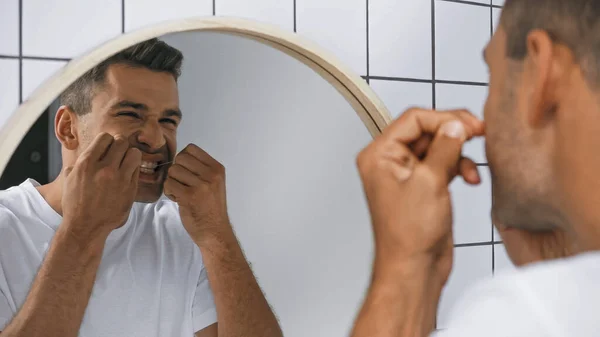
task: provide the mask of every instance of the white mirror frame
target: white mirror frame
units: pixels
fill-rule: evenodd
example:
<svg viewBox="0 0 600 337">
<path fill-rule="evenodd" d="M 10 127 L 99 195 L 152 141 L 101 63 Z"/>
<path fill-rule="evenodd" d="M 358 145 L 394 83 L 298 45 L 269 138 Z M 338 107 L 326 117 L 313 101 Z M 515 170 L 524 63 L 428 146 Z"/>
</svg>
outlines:
<svg viewBox="0 0 600 337">
<path fill-rule="evenodd" d="M 0 132 L 0 177 L 20 142 L 35 122 L 55 99 L 70 85 L 88 71 L 111 56 L 131 46 L 149 39 L 180 32 L 199 31 L 219 32 L 249 38 L 277 49 L 306 64 L 337 89 L 354 109 L 372 136 L 377 136 L 391 120 L 390 113 L 368 84 L 360 77 L 340 62 L 337 58 L 310 41 L 302 38 L 298 35 L 270 25 L 244 19 L 221 17 L 198 17 L 168 21 L 124 34 L 101 45 L 84 55 L 72 60 L 64 67 L 48 79 L 31 94 L 10 117 Z"/>
</svg>

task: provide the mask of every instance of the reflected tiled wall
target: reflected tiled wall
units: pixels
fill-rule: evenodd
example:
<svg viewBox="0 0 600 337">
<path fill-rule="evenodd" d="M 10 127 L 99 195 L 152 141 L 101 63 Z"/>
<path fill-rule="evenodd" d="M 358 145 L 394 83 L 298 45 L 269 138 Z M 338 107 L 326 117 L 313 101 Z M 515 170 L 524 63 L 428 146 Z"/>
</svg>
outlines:
<svg viewBox="0 0 600 337">
<path fill-rule="evenodd" d="M 50 75 L 72 58 L 84 53 L 100 43 L 125 32 L 164 20 L 192 16 L 242 16 L 274 24 L 307 37 L 328 49 L 369 82 L 396 117 L 410 106 L 445 108 L 467 107 L 480 117 L 487 92 L 487 71 L 480 55 L 496 24 L 504 0 L 480 0 L 462 1 L 440 0 L 171 0 L 167 2 L 156 0 L 114 0 L 92 1 L 70 0 L 1 0 L 0 5 L 0 93 L 0 126 L 23 99 L 24 100 Z M 474 280 L 492 275 L 497 269 L 512 268 L 504 249 L 493 229 L 489 215 L 491 203 L 489 173 L 486 166 L 482 140 L 466 145 L 465 152 L 482 165 L 483 184 L 471 188 L 458 179 L 450 186 L 454 197 L 456 258 L 455 268 L 443 296 L 437 326 L 443 328 L 452 304 Z"/>
</svg>

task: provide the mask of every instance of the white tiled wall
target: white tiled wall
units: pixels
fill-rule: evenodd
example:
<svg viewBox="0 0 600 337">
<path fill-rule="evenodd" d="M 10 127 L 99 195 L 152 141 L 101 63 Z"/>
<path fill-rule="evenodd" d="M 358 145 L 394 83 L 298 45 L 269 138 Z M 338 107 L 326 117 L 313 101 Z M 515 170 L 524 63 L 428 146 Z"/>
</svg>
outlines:
<svg viewBox="0 0 600 337">
<path fill-rule="evenodd" d="M 19 70 L 19 59 L 0 59 L 0 72 L 3 76 L 0 76 L 0 125 L 3 125 L 9 116 L 9 112 L 15 109 L 19 103 L 19 89 L 20 85 Z"/>
<path fill-rule="evenodd" d="M 406 1 L 388 0 L 371 0 L 369 4 L 369 45 L 370 71 L 369 75 L 408 78 L 432 79 L 432 32 L 431 28 L 432 16 L 432 10 L 431 1 L 415 0 Z"/>
<path fill-rule="evenodd" d="M 461 3 L 438 1 L 435 7 L 435 47 L 436 79 L 445 80 L 455 80 L 475 82 L 487 82 L 487 71 L 481 55 L 482 50 L 490 37 L 491 17 L 490 8 L 485 6 L 466 5 Z"/>
<path fill-rule="evenodd" d="M 447 327 L 449 315 L 453 305 L 460 297 L 465 290 L 477 280 L 482 278 L 491 277 L 493 272 L 491 261 L 492 261 L 492 246 L 488 245 L 484 246 L 464 247 L 456 249 L 454 260 L 454 266 L 449 280 L 443 292 L 439 305 L 439 311 L 437 323 L 437 327 L 442 329 Z"/>
<path fill-rule="evenodd" d="M 246 17 L 274 24 L 312 39 L 335 54 L 353 70 L 367 79 L 396 117 L 408 107 L 467 108 L 481 116 L 486 93 L 487 72 L 480 54 L 491 35 L 492 28 L 496 26 L 503 0 L 473 0 L 460 2 L 448 0 L 171 0 L 167 3 L 156 0 L 114 0 L 92 1 L 68 0 L 1 0 L 0 5 L 0 126 L 20 102 L 24 100 L 45 79 L 70 59 L 119 34 L 164 20 L 193 16 L 218 15 Z M 472 187 L 459 180 L 452 183 L 451 190 L 454 197 L 455 220 L 456 265 L 440 306 L 439 327 L 444 326 L 448 312 L 463 290 L 479 278 L 492 275 L 493 267 L 499 269 L 512 268 L 502 245 L 492 245 L 492 226 L 488 215 L 491 202 L 489 173 L 484 165 L 481 169 L 483 181 L 480 186 Z M 481 164 L 486 165 L 482 141 L 476 141 L 466 146 L 465 153 Z"/>
</svg>

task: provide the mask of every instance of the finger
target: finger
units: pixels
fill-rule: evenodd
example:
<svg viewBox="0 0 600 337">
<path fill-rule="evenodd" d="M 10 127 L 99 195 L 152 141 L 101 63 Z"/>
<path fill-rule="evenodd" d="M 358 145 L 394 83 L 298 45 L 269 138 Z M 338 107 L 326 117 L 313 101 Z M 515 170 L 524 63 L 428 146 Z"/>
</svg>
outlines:
<svg viewBox="0 0 600 337">
<path fill-rule="evenodd" d="M 484 131 L 484 127 L 483 122 L 479 120 L 472 114 L 465 110 L 459 110 L 457 111 L 452 111 L 451 113 L 455 114 L 459 119 L 465 123 L 465 125 L 469 130 L 468 134 L 473 135 L 478 135 Z M 421 159 L 423 158 L 426 153 L 429 146 L 433 138 L 433 134 L 425 133 L 418 139 L 412 143 L 410 147 L 415 155 Z"/>
<path fill-rule="evenodd" d="M 71 172 L 72 172 L 73 168 L 74 167 L 67 167 L 62 171 L 64 172 L 64 176 L 67 177 L 68 177 Z"/>
<path fill-rule="evenodd" d="M 456 172 L 461 154 L 462 146 L 467 136 L 464 125 L 461 121 L 453 120 L 442 125 L 436 135 L 431 145 L 423 162 L 425 165 L 429 166 L 431 170 L 443 176 L 447 184 Z"/>
<path fill-rule="evenodd" d="M 474 115 L 468 111 L 463 109 L 464 110 L 455 110 L 454 112 L 464 123 L 467 128 L 471 131 L 473 135 L 481 135 L 485 132 L 484 122 L 479 119 Z"/>
<path fill-rule="evenodd" d="M 81 157 L 84 158 L 88 158 L 94 162 L 99 161 L 103 158 L 110 146 L 114 140 L 113 136 L 105 132 L 103 132 L 97 135 L 89 146 L 89 147 L 84 150 Z"/>
<path fill-rule="evenodd" d="M 178 197 L 184 195 L 185 192 L 187 187 L 178 181 L 172 178 L 167 178 L 164 184 L 163 194 L 173 201 L 177 202 L 178 201 Z"/>
<path fill-rule="evenodd" d="M 363 179 L 368 179 L 373 176 L 381 174 L 383 169 L 393 174 L 398 181 L 403 181 L 409 178 L 418 162 L 418 158 L 414 154 L 407 146 L 393 142 L 386 142 L 381 139 L 377 139 L 366 147 L 357 157 L 357 164 L 360 174 Z"/>
<path fill-rule="evenodd" d="M 136 148 L 130 147 L 132 148 L 127 149 L 120 168 L 123 170 L 123 174 L 127 177 L 131 177 L 133 179 L 139 176 L 139 171 L 141 164 L 142 154 L 140 150 Z"/>
<path fill-rule="evenodd" d="M 458 166 L 458 174 L 463 177 L 464 181 L 470 184 L 475 185 L 480 183 L 481 179 L 478 171 L 477 166 L 474 161 L 469 158 L 464 157 L 460 159 Z"/>
<path fill-rule="evenodd" d="M 211 167 L 206 164 L 195 157 L 188 152 L 182 152 L 176 156 L 173 163 L 179 165 L 185 168 L 197 176 L 208 180 L 211 175 Z"/>
<path fill-rule="evenodd" d="M 188 144 L 182 151 L 182 153 L 188 153 L 206 165 L 211 166 L 220 165 L 220 163 L 205 151 L 196 145 L 194 144 Z"/>
<path fill-rule="evenodd" d="M 124 159 L 125 155 L 129 148 L 129 143 L 127 139 L 122 136 L 118 135 L 114 137 L 114 141 L 110 146 L 105 156 L 102 160 L 103 162 L 116 168 L 121 167 Z"/>
<path fill-rule="evenodd" d="M 448 111 L 439 111 L 420 109 L 411 109 L 406 112 L 399 118 L 384 129 L 381 137 L 406 144 L 409 144 L 419 139 L 424 134 L 435 134 L 442 124 L 454 120 L 458 119 L 456 110 Z M 476 130 L 465 129 L 467 130 L 466 138 L 470 138 L 474 136 L 482 135 L 483 127 Z"/>
<path fill-rule="evenodd" d="M 138 189 L 140 171 L 141 167 L 139 166 L 137 167 L 136 167 L 131 175 L 131 186 L 134 192 L 137 193 L 137 187 Z"/>
<path fill-rule="evenodd" d="M 416 141 L 412 143 L 410 147 L 413 153 L 420 159 L 422 159 L 426 153 L 433 138 L 430 134 L 424 134 Z"/>
<path fill-rule="evenodd" d="M 184 185 L 189 186 L 196 186 L 200 183 L 201 179 L 200 177 L 188 169 L 183 166 L 179 164 L 174 164 L 169 168 L 168 173 L 168 177 L 174 179 Z"/>
</svg>

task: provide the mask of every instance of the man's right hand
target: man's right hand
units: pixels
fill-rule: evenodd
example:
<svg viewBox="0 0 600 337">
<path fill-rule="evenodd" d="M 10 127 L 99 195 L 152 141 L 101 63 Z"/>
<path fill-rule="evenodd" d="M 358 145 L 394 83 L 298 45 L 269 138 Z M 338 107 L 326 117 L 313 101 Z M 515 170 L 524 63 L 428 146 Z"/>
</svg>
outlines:
<svg viewBox="0 0 600 337">
<path fill-rule="evenodd" d="M 129 143 L 125 137 L 119 136 L 114 137 L 107 133 L 101 133 L 79 157 L 73 167 L 65 168 L 65 175 L 62 200 L 63 218 L 70 232 L 83 240 L 91 240 L 108 236 L 111 231 L 122 226 L 126 221 L 137 193 L 137 188 L 141 158 L 141 152 L 136 148 L 130 148 Z"/>
</svg>

